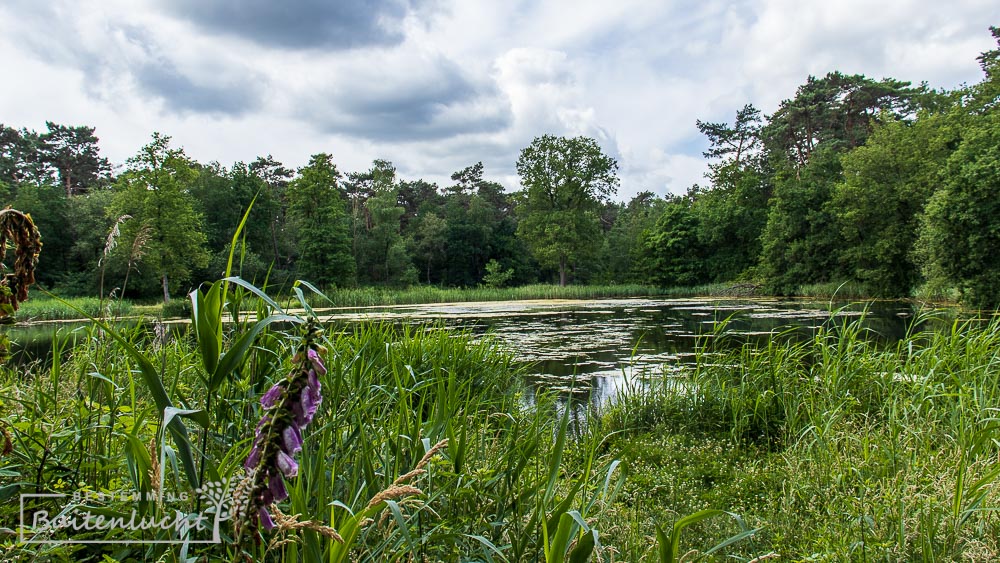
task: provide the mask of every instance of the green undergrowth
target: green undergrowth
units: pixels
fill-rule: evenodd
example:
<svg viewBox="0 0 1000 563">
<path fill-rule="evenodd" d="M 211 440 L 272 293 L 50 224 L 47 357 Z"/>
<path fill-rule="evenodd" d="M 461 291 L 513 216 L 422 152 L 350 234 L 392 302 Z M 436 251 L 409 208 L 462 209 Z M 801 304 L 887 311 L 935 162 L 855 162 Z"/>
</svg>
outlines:
<svg viewBox="0 0 1000 563">
<path fill-rule="evenodd" d="M 150 559 L 172 561 L 192 556 L 211 560 L 339 561 L 344 560 L 531 560 L 547 552 L 553 557 L 604 549 L 599 543 L 578 543 L 582 535 L 599 538 L 590 523 L 612 499 L 619 472 L 615 461 L 597 453 L 598 440 L 573 440 L 553 396 L 538 396 L 530 407 L 520 392 L 518 367 L 489 341 L 474 342 L 468 334 L 364 324 L 346 332 L 327 334 L 322 408 L 306 432 L 297 478 L 287 480 L 289 496 L 280 509 L 313 524 L 339 529 L 349 543 L 342 544 L 314 531 L 285 528 L 236 538 L 231 523 L 224 524 L 222 544 L 205 546 L 189 543 L 115 546 L 110 540 L 181 540 L 168 532 L 79 531 L 72 537 L 96 544 L 18 543 L 13 525 L 2 539 L 7 558 L 91 561 Z M 193 488 L 189 481 L 240 480 L 254 428 L 262 414 L 258 398 L 286 373 L 297 338 L 295 328 L 274 322 L 265 326 L 232 372 L 226 360 L 255 326 L 239 326 L 222 336 L 219 363 L 205 370 L 205 343 L 211 341 L 214 328 L 196 338 L 162 341 L 139 326 L 114 333 L 108 326 L 93 326 L 64 361 L 66 340 L 55 339 L 52 368 L 3 368 L 0 386 L 3 427 L 11 439 L 12 452 L 4 456 L 0 476 L 3 522 L 18 522 L 18 496 L 27 493 L 57 494 L 84 491 L 111 493 L 163 491 L 180 494 Z M 192 498 L 169 507 L 139 502 L 144 514 L 196 513 L 202 507 Z M 133 505 L 115 500 L 89 503 L 110 514 L 127 514 Z M 173 418 L 165 434 L 159 403 L 167 400 L 185 419 Z M 45 501 L 29 501 L 28 516 L 50 508 Z M 45 534 L 35 540 L 59 539 Z"/>
<path fill-rule="evenodd" d="M 683 375 L 631 383 L 612 405 L 597 410 L 567 405 L 563 396 L 528 391 L 512 356 L 485 339 L 435 326 L 420 329 L 365 322 L 323 337 L 322 405 L 303 435 L 297 476 L 286 480 L 289 498 L 277 506 L 302 524 L 236 534 L 231 522 L 223 522 L 219 544 L 194 544 L 167 532 L 80 531 L 73 537 L 98 543 L 18 543 L 18 497 L 26 493 L 192 491 L 194 484 L 223 479 L 239 482 L 261 410 L 260 396 L 288 373 L 299 337 L 298 321 L 255 288 L 236 282 L 194 294 L 195 321 L 188 337 L 160 339 L 144 324 L 116 330 L 97 324 L 68 338 L 55 338 L 52 363 L 0 368 L 0 424 L 12 447 L 0 460 L 0 510 L 3 557 L 23 560 L 416 561 L 717 561 L 994 560 L 1000 556 L 997 482 L 1000 391 L 1000 324 L 953 324 L 949 330 L 914 334 L 891 346 L 865 337 L 861 322 L 830 323 L 805 343 L 777 336 L 760 345 L 723 346 L 724 325 L 698 349 L 695 364 Z M 205 508 L 194 495 L 171 504 L 138 503 L 146 514 L 197 514 Z M 256 320 L 222 325 L 223 309 L 257 310 Z M 125 514 L 137 504 L 116 500 L 90 503 L 109 513 Z M 181 540 L 172 544 L 110 544 L 122 540 Z M 46 501 L 31 501 L 28 514 L 47 508 Z M 344 544 L 321 531 L 337 529 Z"/>
<path fill-rule="evenodd" d="M 670 507 L 679 514 L 706 507 L 718 507 L 740 514 L 748 526 L 760 529 L 749 542 L 743 542 L 733 555 L 746 559 L 768 552 L 788 561 L 911 561 L 958 560 L 991 561 L 1000 558 L 997 484 L 1000 471 L 1000 323 L 955 323 L 948 331 L 914 334 L 887 348 L 866 337 L 859 321 L 821 330 L 813 340 L 793 345 L 778 337 L 762 348 L 747 346 L 733 354 L 704 347 L 698 364 L 679 381 L 668 378 L 630 389 L 604 417 L 605 429 L 622 431 L 617 441 L 622 459 L 631 461 L 632 473 L 620 498 L 635 498 L 636 519 L 652 518 L 651 506 Z M 690 540 L 694 546 L 708 545 L 721 531 L 692 529 Z"/>
</svg>

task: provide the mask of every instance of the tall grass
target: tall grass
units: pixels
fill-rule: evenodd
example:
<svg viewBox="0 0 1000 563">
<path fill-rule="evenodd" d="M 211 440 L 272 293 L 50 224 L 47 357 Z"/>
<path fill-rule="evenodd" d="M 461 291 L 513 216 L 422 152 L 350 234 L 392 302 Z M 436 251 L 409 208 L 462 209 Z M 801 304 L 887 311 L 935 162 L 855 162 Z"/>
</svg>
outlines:
<svg viewBox="0 0 1000 563">
<path fill-rule="evenodd" d="M 20 305 L 15 317 L 18 322 L 45 320 L 72 320 L 81 318 L 80 311 L 92 317 L 99 318 L 113 314 L 119 316 L 131 314 L 132 303 L 126 300 L 106 301 L 91 297 L 53 298 L 43 296 L 36 292 L 31 298 Z"/>
<path fill-rule="evenodd" d="M 289 499 L 280 509 L 310 525 L 299 529 L 287 522 L 272 535 L 214 546 L 134 546 L 51 544 L 20 545 L 10 537 L 4 539 L 8 552 L 25 556 L 91 560 L 148 557 L 176 560 L 183 555 L 214 559 L 291 560 L 455 560 L 466 557 L 498 561 L 527 559 L 543 553 L 554 560 L 602 550 L 597 533 L 600 509 L 613 501 L 613 487 L 620 475 L 613 460 L 597 453 L 597 441 L 573 441 L 567 437 L 568 416 L 559 417 L 551 398 L 541 397 L 537 407 L 528 408 L 518 392 L 518 371 L 511 358 L 488 342 L 472 342 L 470 335 L 369 324 L 326 338 L 328 372 L 322 380 L 324 400 L 301 451 L 298 477 L 288 483 Z M 261 415 L 258 397 L 285 372 L 296 341 L 293 328 L 275 332 L 270 324 L 259 330 L 239 364 L 226 363 L 255 325 L 224 334 L 211 368 L 205 361 L 203 339 L 211 340 L 215 329 L 197 329 L 198 339 L 160 342 L 137 329 L 107 338 L 110 327 L 94 325 L 65 365 L 57 358 L 51 370 L 3 370 L 0 398 L 5 406 L 3 419 L 15 446 L 5 462 L 2 490 L 7 500 L 26 492 L 59 493 L 83 487 L 95 491 L 182 492 L 190 481 L 207 482 L 221 477 L 239 480 L 255 424 Z M 162 403 L 184 418 L 187 433 L 163 433 L 169 419 L 153 405 Z M 80 532 L 75 539 L 114 540 L 110 532 Z M 4 522 L 17 522 L 17 502 L 3 504 Z M 320 532 L 324 526 L 344 530 L 346 545 Z M 131 507 L 111 501 L 98 508 L 121 515 Z M 151 515 L 175 509 L 144 502 L 141 509 Z M 185 448 L 194 452 L 194 467 L 181 462 Z M 179 508 L 194 514 L 201 508 L 194 499 Z M 212 290 L 198 297 L 199 306 L 213 302 Z M 434 454 L 432 444 L 447 445 Z"/>
<path fill-rule="evenodd" d="M 794 295 L 799 297 L 833 299 L 831 298 L 844 299 L 870 299 L 874 296 L 863 284 L 852 281 L 845 282 L 830 282 L 801 285 L 795 290 Z"/>
<path fill-rule="evenodd" d="M 988 324 L 955 322 L 949 330 L 911 335 L 889 348 L 866 337 L 861 322 L 844 323 L 821 331 L 810 341 L 795 344 L 777 336 L 761 349 L 747 345 L 739 352 L 714 354 L 710 343 L 703 348 L 701 361 L 680 382 L 666 379 L 632 389 L 605 417 L 609 428 L 672 435 L 699 436 L 699 445 L 723 443 L 734 470 L 719 477 L 706 494 L 762 529 L 754 540 L 790 560 L 810 559 L 821 553 L 824 560 L 996 560 L 1000 558 L 997 478 L 1000 473 L 1000 320 Z"/>
<path fill-rule="evenodd" d="M 866 338 L 862 323 L 831 323 L 806 343 L 780 337 L 726 353 L 724 325 L 705 340 L 686 375 L 634 383 L 605 412 L 580 411 L 547 392 L 529 402 L 513 358 L 488 341 L 447 330 L 365 323 L 325 336 L 323 403 L 307 432 L 276 530 L 237 537 L 228 523 L 221 544 L 19 544 L 15 535 L 0 536 L 5 556 L 57 560 L 108 560 L 443 561 L 689 561 L 701 556 L 717 560 L 990 560 L 1000 557 L 996 493 L 1000 394 L 1000 321 L 989 324 L 955 323 L 949 330 L 914 334 L 891 346 Z M 190 337 L 165 342 L 139 326 L 119 331 L 94 323 L 64 362 L 67 339 L 55 339 L 52 366 L 0 367 L 0 426 L 12 441 L 0 472 L 0 512 L 4 522 L 17 523 L 19 494 L 75 491 L 179 493 L 220 478 L 240 481 L 265 391 L 288 372 L 300 336 L 278 303 L 246 283 L 234 281 L 192 294 L 195 321 Z M 76 540 L 172 539 L 168 533 L 80 530 Z M 139 507 L 146 514 L 198 514 L 206 507 L 195 497 L 166 506 L 147 501 Z M 135 503 L 83 501 L 111 514 L 127 513 Z M 226 328 L 220 322 L 222 311 L 257 311 Z M 37 500 L 28 505 L 29 512 L 48 506 Z"/>
</svg>

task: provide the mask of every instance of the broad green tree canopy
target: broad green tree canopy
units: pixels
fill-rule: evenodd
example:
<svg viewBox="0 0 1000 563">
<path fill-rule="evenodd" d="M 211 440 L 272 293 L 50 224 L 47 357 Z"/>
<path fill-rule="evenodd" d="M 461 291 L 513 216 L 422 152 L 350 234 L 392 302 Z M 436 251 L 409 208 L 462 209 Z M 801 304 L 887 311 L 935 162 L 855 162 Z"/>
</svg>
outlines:
<svg viewBox="0 0 1000 563">
<path fill-rule="evenodd" d="M 523 237 L 540 264 L 559 269 L 561 286 L 567 283 L 568 269 L 579 260 L 589 257 L 595 247 L 600 231 L 597 215 L 600 203 L 615 194 L 619 182 L 616 172 L 618 167 L 615 159 L 605 155 L 595 140 L 587 137 L 566 138 L 546 135 L 535 139 L 521 154 L 516 166 L 523 188 L 518 234 Z"/>
</svg>

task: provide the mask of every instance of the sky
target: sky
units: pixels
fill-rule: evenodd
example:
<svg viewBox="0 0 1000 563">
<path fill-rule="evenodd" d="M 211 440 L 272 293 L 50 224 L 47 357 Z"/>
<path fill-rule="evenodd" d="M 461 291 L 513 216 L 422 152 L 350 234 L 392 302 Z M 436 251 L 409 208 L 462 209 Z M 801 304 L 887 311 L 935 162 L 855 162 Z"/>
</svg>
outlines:
<svg viewBox="0 0 1000 563">
<path fill-rule="evenodd" d="M 342 172 L 367 170 L 375 158 L 391 160 L 404 180 L 422 179 L 447 186 L 452 173 L 482 160 L 488 177 L 513 190 L 520 188 L 515 166 L 520 151 L 540 135 L 589 136 L 619 162 L 620 201 L 646 189 L 660 195 L 685 192 L 693 183 L 704 183 L 706 144 L 694 121 L 732 121 L 737 109 L 750 102 L 769 115 L 811 75 L 820 76 L 835 70 L 877 78 L 889 77 L 949 89 L 982 80 L 976 56 L 995 47 L 987 27 L 1000 24 L 997 0 L 614 0 L 527 1 L 403 0 L 0 0 L 0 124 L 45 132 L 45 122 L 96 127 L 103 156 L 120 165 L 149 141 L 154 130 L 170 136 L 192 159 L 229 165 L 269 154 L 292 169 L 307 164 L 310 154 L 329 152 Z"/>
</svg>

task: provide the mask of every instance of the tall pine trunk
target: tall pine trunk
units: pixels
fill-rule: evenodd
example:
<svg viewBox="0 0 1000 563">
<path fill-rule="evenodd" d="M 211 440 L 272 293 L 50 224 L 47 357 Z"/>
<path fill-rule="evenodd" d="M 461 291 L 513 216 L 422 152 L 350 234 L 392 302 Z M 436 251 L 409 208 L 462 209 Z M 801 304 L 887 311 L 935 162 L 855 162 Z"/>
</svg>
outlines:
<svg viewBox="0 0 1000 563">
<path fill-rule="evenodd" d="M 162 276 L 162 286 L 164 301 L 164 303 L 168 303 L 170 299 L 169 292 L 168 279 L 167 274 L 164 273 Z"/>
</svg>

